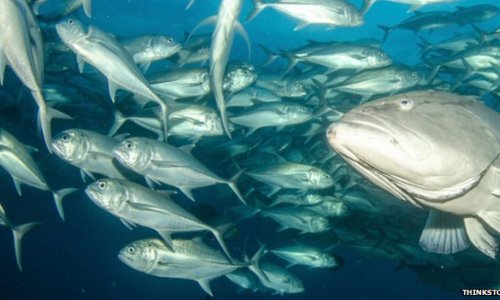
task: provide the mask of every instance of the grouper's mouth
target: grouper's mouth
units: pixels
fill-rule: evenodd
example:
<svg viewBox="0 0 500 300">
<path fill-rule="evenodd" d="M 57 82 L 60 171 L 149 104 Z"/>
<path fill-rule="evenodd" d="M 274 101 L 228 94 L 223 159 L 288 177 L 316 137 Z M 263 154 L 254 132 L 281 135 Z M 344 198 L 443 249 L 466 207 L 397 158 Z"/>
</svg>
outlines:
<svg viewBox="0 0 500 300">
<path fill-rule="evenodd" d="M 384 189 L 397 197 L 413 204 L 416 206 L 421 207 L 413 197 L 400 187 L 397 183 L 399 180 L 390 175 L 371 164 L 364 158 L 362 154 L 358 153 L 347 144 L 337 138 L 337 130 L 339 127 L 358 128 L 375 132 L 379 135 L 387 135 L 390 139 L 393 135 L 386 127 L 382 127 L 385 121 L 375 117 L 360 113 L 355 113 L 359 116 L 350 120 L 343 119 L 329 126 L 326 133 L 328 141 L 332 147 L 344 160 L 356 170 L 376 185 Z M 370 119 L 374 120 L 376 122 L 369 122 Z"/>
</svg>

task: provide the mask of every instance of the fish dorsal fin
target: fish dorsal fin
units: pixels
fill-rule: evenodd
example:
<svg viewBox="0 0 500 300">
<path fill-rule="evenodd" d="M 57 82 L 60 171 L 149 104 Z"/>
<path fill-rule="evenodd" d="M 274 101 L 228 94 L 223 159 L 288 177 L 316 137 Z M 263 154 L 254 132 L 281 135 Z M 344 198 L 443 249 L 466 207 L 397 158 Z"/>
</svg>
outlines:
<svg viewBox="0 0 500 300">
<path fill-rule="evenodd" d="M 178 148 L 179 149 L 188 154 L 190 155 L 193 153 L 191 153 L 193 149 L 196 146 L 193 144 L 187 144 L 189 145 L 184 145 Z"/>
<path fill-rule="evenodd" d="M 437 211 L 431 209 L 424 229 L 420 237 L 420 245 L 425 251 L 433 253 L 444 254 L 452 254 L 466 249 L 469 245 L 464 226 L 463 217 Z"/>
<path fill-rule="evenodd" d="M 91 0 L 82 0 L 82 5 L 85 13 L 89 18 L 92 17 L 92 4 Z"/>
</svg>

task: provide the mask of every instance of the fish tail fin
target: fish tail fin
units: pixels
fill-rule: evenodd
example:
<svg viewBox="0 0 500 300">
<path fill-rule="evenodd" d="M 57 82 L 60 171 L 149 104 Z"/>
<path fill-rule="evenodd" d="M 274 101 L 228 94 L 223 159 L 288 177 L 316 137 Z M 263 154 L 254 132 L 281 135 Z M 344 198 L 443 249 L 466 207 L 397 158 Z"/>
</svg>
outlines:
<svg viewBox="0 0 500 300">
<path fill-rule="evenodd" d="M 419 37 L 420 41 L 421 42 L 416 44 L 421 48 L 421 51 L 420 56 L 424 56 L 425 55 L 431 50 L 433 45 L 427 40 L 420 36 Z"/>
<path fill-rule="evenodd" d="M 246 170 L 247 169 L 243 169 L 239 171 L 236 174 L 231 177 L 227 183 L 228 185 L 233 191 L 237 196 L 240 201 L 244 204 L 247 205 L 247 204 L 237 186 L 237 182 L 241 176 Z"/>
<path fill-rule="evenodd" d="M 479 35 L 479 40 L 478 38 L 479 44 L 479 46 L 482 46 L 488 34 L 487 32 L 486 32 L 482 29 L 476 25 L 475 24 L 471 24 L 471 25 L 476 33 Z"/>
<path fill-rule="evenodd" d="M 31 222 L 22 225 L 16 226 L 12 228 L 14 243 L 14 245 L 16 260 L 19 270 L 21 271 L 23 270 L 22 265 L 22 261 L 21 256 L 22 252 L 21 250 L 22 242 L 22 238 L 29 232 L 36 227 L 42 224 L 38 222 Z"/>
<path fill-rule="evenodd" d="M 367 12 L 375 2 L 377 0 L 364 0 L 363 3 L 363 5 L 360 11 L 361 16 L 362 15 L 365 15 Z"/>
<path fill-rule="evenodd" d="M 50 107 L 44 106 L 46 107 L 39 107 L 38 114 L 38 123 L 42 133 L 44 141 L 49 153 L 52 153 L 51 143 L 52 139 L 51 126 L 51 120 L 55 118 L 58 119 L 72 119 L 70 116 L 55 109 Z"/>
<path fill-rule="evenodd" d="M 298 58 L 292 53 L 286 51 L 282 51 L 282 55 L 287 57 L 286 58 L 289 60 L 287 67 L 283 73 L 283 78 L 287 74 L 296 66 L 298 62 Z"/>
<path fill-rule="evenodd" d="M 249 264 L 248 268 L 262 281 L 267 281 L 268 279 L 266 275 L 262 270 L 260 267 L 260 261 L 263 255 L 265 254 L 266 250 L 266 246 L 264 243 L 253 256 L 248 262 L 248 258 L 247 261 L 248 265 Z"/>
<path fill-rule="evenodd" d="M 194 4 L 195 0 L 190 0 L 185 9 L 185 10 L 189 10 L 193 4 Z"/>
<path fill-rule="evenodd" d="M 107 135 L 110 136 L 111 136 L 115 135 L 118 131 L 128 119 L 128 117 L 127 117 L 123 114 L 116 108 L 115 107 L 113 113 L 114 119 L 113 124 L 109 130 Z"/>
<path fill-rule="evenodd" d="M 39 15 L 40 13 L 40 7 L 49 1 L 47 0 L 37 0 L 33 2 L 32 7 L 33 12 L 35 15 Z"/>
<path fill-rule="evenodd" d="M 272 63 L 278 58 L 280 57 L 280 55 L 268 48 L 263 45 L 259 44 L 259 46 L 266 55 L 266 58 L 264 62 L 260 66 L 260 68 L 264 68 L 271 64 Z"/>
<path fill-rule="evenodd" d="M 382 25 L 378 25 L 378 27 L 384 31 L 384 35 L 382 41 L 383 42 L 385 42 L 386 41 L 390 31 L 392 30 L 392 28 L 387 26 Z"/>
<path fill-rule="evenodd" d="M 245 21 L 247 23 L 249 22 L 257 16 L 261 11 L 267 7 L 267 4 L 263 3 L 263 1 L 261 0 L 252 0 L 254 5 L 253 9 L 249 15 L 247 17 Z"/>
<path fill-rule="evenodd" d="M 59 215 L 62 220 L 65 221 L 65 217 L 63 207 L 63 203 L 62 203 L 65 197 L 69 194 L 74 192 L 78 190 L 79 189 L 73 188 L 66 188 L 56 191 L 54 191 L 53 194 L 55 205 Z"/>
<path fill-rule="evenodd" d="M 216 24 L 217 20 L 217 15 L 213 15 L 215 16 L 211 16 L 205 19 L 196 25 L 195 27 L 190 33 L 186 39 L 184 43 L 187 44 L 189 41 L 192 35 L 200 28 L 204 26 L 212 24 Z"/>
</svg>

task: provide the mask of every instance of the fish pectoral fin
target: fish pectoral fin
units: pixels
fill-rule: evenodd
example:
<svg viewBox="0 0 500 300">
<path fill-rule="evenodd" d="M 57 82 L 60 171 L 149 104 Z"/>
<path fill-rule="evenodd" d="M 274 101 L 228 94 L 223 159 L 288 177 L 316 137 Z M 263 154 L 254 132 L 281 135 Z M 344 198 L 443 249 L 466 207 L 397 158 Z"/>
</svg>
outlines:
<svg viewBox="0 0 500 300">
<path fill-rule="evenodd" d="M 204 291 L 210 295 L 212 297 L 213 297 L 213 293 L 212 292 L 209 284 L 211 279 L 211 278 L 209 279 L 203 279 L 197 280 L 197 281 Z"/>
<path fill-rule="evenodd" d="M 12 178 L 15 186 L 15 188 L 19 196 L 22 196 L 21 186 L 22 182 L 17 178 L 13 176 Z"/>
<path fill-rule="evenodd" d="M 486 255 L 494 259 L 496 258 L 496 253 L 498 249 L 498 243 L 495 237 L 488 232 L 483 225 L 477 218 L 473 217 L 469 217 L 464 219 L 465 228 L 469 239 L 474 246 L 480 251 Z"/>
<path fill-rule="evenodd" d="M 128 228 L 130 230 L 134 230 L 132 229 L 136 227 L 136 224 L 134 223 L 121 218 L 120 219 L 120 220 L 124 226 Z"/>
<path fill-rule="evenodd" d="M 302 29 L 310 25 L 311 24 L 306 22 L 302 22 L 298 24 L 294 29 L 294 31 L 297 31 Z"/>
<path fill-rule="evenodd" d="M 146 176 L 144 177 L 147 184 L 150 189 L 154 190 L 156 185 L 162 185 L 159 182 L 149 177 Z"/>
<path fill-rule="evenodd" d="M 113 103 L 115 103 L 115 98 L 116 92 L 119 88 L 119 86 L 110 80 L 108 80 L 108 86 L 110 98 L 111 98 Z"/>
<path fill-rule="evenodd" d="M 144 211 L 148 211 L 158 213 L 165 213 L 165 211 L 155 206 L 143 203 L 129 203 L 129 206 L 134 209 Z M 165 215 L 167 215 L 166 213 Z"/>
<path fill-rule="evenodd" d="M 80 174 L 83 182 L 85 183 L 87 182 L 87 178 L 89 178 L 95 181 L 95 177 L 92 173 L 87 170 L 83 169 L 80 169 Z"/>
<path fill-rule="evenodd" d="M 166 230 L 157 230 L 158 234 L 162 237 L 165 243 L 165 247 L 166 245 L 172 252 L 176 252 L 175 251 L 173 247 L 173 244 L 171 236 L 171 232 Z"/>
<path fill-rule="evenodd" d="M 413 5 L 409 8 L 407 12 L 414 12 L 421 8 L 422 6 L 423 8 L 423 4 L 415 4 Z"/>
<path fill-rule="evenodd" d="M 4 77 L 5 70 L 7 63 L 6 57 L 5 56 L 0 47 L 0 85 L 4 86 L 3 85 Z"/>
<path fill-rule="evenodd" d="M 92 17 L 92 4 L 91 0 L 82 0 L 82 5 L 85 13 L 89 18 Z"/>
<path fill-rule="evenodd" d="M 179 188 L 183 194 L 185 194 L 191 201 L 195 202 L 196 200 L 195 201 L 194 197 L 192 193 L 192 190 L 190 188 L 180 187 Z"/>
<path fill-rule="evenodd" d="M 146 73 L 148 70 L 151 64 L 151 62 L 149 61 L 145 62 L 144 62 L 139 65 L 140 69 L 141 69 L 142 73 Z"/>
<path fill-rule="evenodd" d="M 84 70 L 85 64 L 83 57 L 79 55 L 76 56 L 77 61 L 78 69 L 81 74 L 82 74 Z"/>
<path fill-rule="evenodd" d="M 426 223 L 419 240 L 420 245 L 425 251 L 433 253 L 444 254 L 450 254 L 465 250 L 469 245 L 466 232 L 464 226 L 464 222 L 463 217 L 450 214 L 431 209 L 428 216 Z"/>
</svg>

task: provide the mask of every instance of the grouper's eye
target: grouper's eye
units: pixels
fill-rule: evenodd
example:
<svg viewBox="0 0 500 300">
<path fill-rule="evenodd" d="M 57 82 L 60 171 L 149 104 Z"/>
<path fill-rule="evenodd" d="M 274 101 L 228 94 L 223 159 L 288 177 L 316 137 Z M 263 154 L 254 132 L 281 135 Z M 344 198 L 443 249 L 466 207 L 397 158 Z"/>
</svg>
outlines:
<svg viewBox="0 0 500 300">
<path fill-rule="evenodd" d="M 400 106 L 403 110 L 407 110 L 411 109 L 413 105 L 413 101 L 410 99 L 409 99 L 404 98 L 400 100 Z"/>
</svg>

